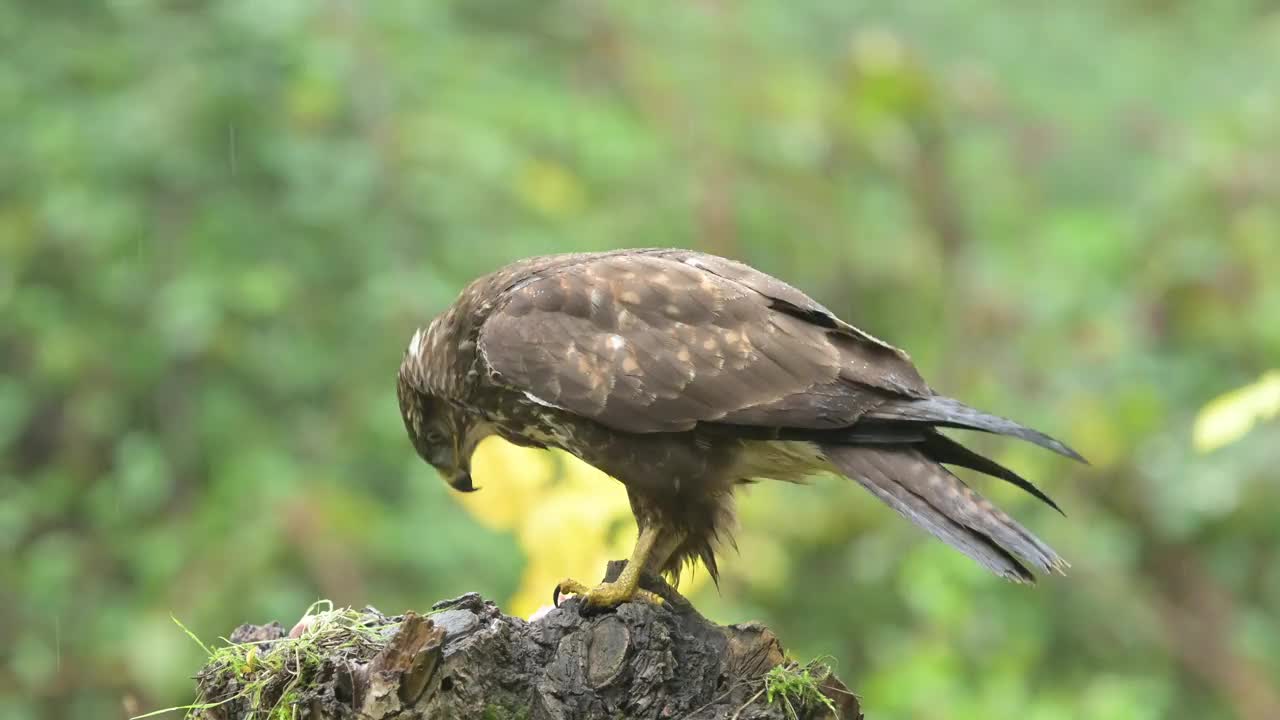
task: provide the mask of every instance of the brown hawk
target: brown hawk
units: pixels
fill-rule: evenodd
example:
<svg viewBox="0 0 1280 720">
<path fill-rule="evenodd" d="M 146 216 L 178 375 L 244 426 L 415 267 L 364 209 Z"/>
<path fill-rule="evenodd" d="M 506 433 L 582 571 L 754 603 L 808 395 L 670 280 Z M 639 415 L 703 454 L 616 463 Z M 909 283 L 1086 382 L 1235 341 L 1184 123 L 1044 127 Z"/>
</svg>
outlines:
<svg viewBox="0 0 1280 720">
<path fill-rule="evenodd" d="M 1080 461 L 1079 454 L 1046 435 L 932 392 L 904 352 L 841 320 L 794 287 L 738 262 L 682 249 L 645 249 L 529 258 L 473 281 L 447 310 L 413 335 L 398 373 L 398 399 L 406 428 L 417 452 L 457 490 L 472 491 L 468 459 L 480 441 L 493 433 L 522 446 L 562 448 L 624 483 L 640 533 L 633 554 L 619 580 L 590 589 L 566 579 L 556 591 L 584 595 L 587 605 L 612 606 L 638 595 L 657 600 L 638 586 L 641 571 L 676 574 L 684 563 L 701 559 L 715 578 L 717 543 L 731 541 L 734 488 L 760 477 L 795 482 L 825 471 L 849 477 L 910 520 L 1004 578 L 1033 583 L 1027 564 L 1043 572 L 1062 571 L 1066 564 L 1053 550 L 943 467 L 961 466 L 1008 481 L 1056 508 L 1054 502 L 1023 478 L 938 432 L 940 426 L 1015 436 Z"/>
</svg>

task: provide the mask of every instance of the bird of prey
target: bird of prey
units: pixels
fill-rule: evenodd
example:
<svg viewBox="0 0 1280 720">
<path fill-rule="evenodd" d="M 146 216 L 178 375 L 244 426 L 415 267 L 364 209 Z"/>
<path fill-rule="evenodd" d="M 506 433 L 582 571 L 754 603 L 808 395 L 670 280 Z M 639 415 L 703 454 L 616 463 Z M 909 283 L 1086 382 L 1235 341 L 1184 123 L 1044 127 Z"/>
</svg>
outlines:
<svg viewBox="0 0 1280 720">
<path fill-rule="evenodd" d="M 412 336 L 398 373 L 398 401 L 415 451 L 459 491 L 473 491 L 468 460 L 481 439 L 494 434 L 521 446 L 562 448 L 625 484 L 640 534 L 628 564 L 616 581 L 589 588 L 574 580 L 562 581 L 555 592 L 578 594 L 588 606 L 609 607 L 636 598 L 659 603 L 658 597 L 638 587 L 643 571 L 677 576 L 682 565 L 700 560 L 717 577 L 716 547 L 732 538 L 735 487 L 760 479 L 800 482 L 815 474 L 833 473 L 851 478 L 900 514 L 990 570 L 1013 581 L 1035 582 L 1028 565 L 1042 572 L 1061 572 L 1067 564 L 1046 544 L 951 473 L 946 465 L 968 468 L 1010 482 L 1057 509 L 1053 501 L 1024 478 L 939 432 L 942 427 L 1011 435 L 1080 461 L 1080 455 L 1049 436 L 936 393 L 926 384 L 905 352 L 849 324 L 796 288 L 739 262 L 684 249 L 644 249 L 536 257 L 517 262 L 471 282 L 449 308 Z"/>
</svg>

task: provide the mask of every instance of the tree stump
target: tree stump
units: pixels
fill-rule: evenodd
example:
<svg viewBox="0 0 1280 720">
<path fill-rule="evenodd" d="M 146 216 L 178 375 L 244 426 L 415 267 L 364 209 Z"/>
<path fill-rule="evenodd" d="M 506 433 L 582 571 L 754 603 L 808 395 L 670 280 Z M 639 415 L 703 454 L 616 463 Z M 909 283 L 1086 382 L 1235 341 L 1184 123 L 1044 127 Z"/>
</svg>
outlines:
<svg viewBox="0 0 1280 720">
<path fill-rule="evenodd" d="M 645 582 L 668 601 L 663 607 L 628 602 L 609 612 L 584 614 L 576 597 L 532 621 L 509 616 L 474 592 L 436 604 L 428 616 L 411 612 L 391 618 L 371 609 L 348 615 L 352 622 L 319 629 L 308 626 L 306 618 L 288 635 L 279 624 L 239 627 L 230 639 L 238 645 L 216 652 L 197 678 L 202 706 L 191 715 L 212 720 L 287 718 L 366 720 L 434 718 L 492 720 L 570 720 L 630 718 L 688 718 L 692 720 L 856 720 L 861 717 L 857 698 L 831 673 L 802 669 L 787 661 L 779 641 L 766 627 L 753 623 L 723 627 L 709 622 L 668 585 L 648 577 Z"/>
</svg>

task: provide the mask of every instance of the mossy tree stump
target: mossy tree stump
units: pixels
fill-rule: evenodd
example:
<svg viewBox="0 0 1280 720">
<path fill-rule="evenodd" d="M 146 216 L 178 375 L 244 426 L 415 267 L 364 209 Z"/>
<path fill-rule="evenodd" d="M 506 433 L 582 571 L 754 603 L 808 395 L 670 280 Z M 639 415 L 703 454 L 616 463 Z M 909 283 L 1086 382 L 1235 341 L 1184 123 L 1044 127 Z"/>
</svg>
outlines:
<svg viewBox="0 0 1280 720">
<path fill-rule="evenodd" d="M 593 718 L 686 718 L 700 720 L 749 720 L 826 719 L 855 720 L 861 717 L 856 697 L 833 674 L 797 668 L 788 662 L 775 635 L 757 623 L 721 627 L 706 620 L 667 585 L 649 581 L 668 601 L 663 607 L 628 602 L 610 612 L 584 615 L 574 597 L 532 622 L 507 615 L 475 593 L 436 604 L 431 613 L 389 617 L 371 610 L 346 614 L 344 622 L 316 629 L 304 621 L 287 634 L 279 624 L 238 627 L 228 651 L 217 651 L 198 677 L 201 707 L 191 715 L 206 720 L 281 718 L 380 720 L 387 718 L 474 718 L 486 720 L 575 720 Z"/>
</svg>

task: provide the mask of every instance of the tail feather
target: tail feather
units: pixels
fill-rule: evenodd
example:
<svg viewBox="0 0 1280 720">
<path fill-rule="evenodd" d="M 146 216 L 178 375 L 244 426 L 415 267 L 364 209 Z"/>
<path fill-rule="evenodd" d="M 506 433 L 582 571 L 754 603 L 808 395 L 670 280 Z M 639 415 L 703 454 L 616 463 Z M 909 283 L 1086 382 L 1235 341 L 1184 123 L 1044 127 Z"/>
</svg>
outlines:
<svg viewBox="0 0 1280 720">
<path fill-rule="evenodd" d="M 1045 434 L 1004 418 L 983 412 L 950 398 L 936 395 L 925 398 L 917 398 L 891 402 L 873 410 L 864 417 L 871 419 L 926 423 L 931 425 L 961 428 L 1017 437 L 1072 459 L 1087 463 L 1081 455 L 1061 442 Z"/>
<path fill-rule="evenodd" d="M 1032 483 L 1011 470 L 996 462 L 975 452 L 937 432 L 931 432 L 921 443 L 919 447 L 927 457 L 937 462 L 966 468 L 1007 481 L 1032 495 L 1065 516 L 1063 511 L 1054 500 Z"/>
<path fill-rule="evenodd" d="M 1034 583 L 1034 577 L 1022 561 L 1044 572 L 1062 572 L 1067 565 L 1054 551 L 1011 518 L 972 490 L 937 462 L 912 446 L 860 446 L 822 444 L 822 452 L 838 470 L 860 484 L 906 518 L 997 574 L 1018 582 Z"/>
</svg>

